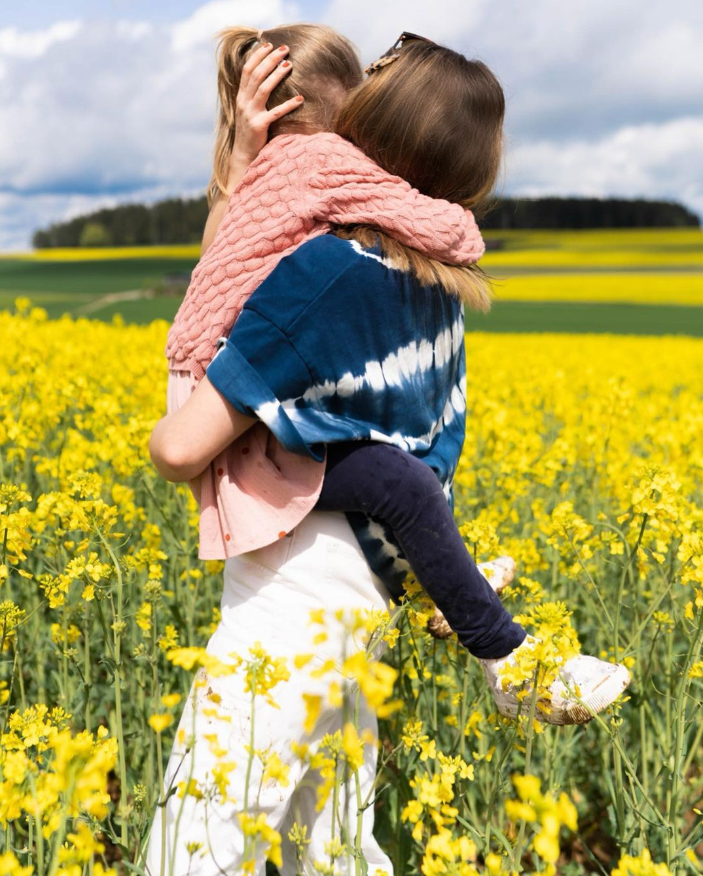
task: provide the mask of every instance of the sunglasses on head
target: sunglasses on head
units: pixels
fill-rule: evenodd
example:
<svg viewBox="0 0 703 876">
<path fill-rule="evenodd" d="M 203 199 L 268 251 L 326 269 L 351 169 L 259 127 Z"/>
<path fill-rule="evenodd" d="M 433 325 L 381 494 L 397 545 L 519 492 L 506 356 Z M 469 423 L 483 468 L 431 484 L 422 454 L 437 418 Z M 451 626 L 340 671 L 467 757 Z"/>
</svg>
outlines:
<svg viewBox="0 0 703 876">
<path fill-rule="evenodd" d="M 416 40 L 435 45 L 433 41 L 419 35 L 408 32 L 403 32 L 396 41 L 393 46 L 386 51 L 380 58 L 374 61 L 366 67 L 364 71 L 367 75 L 395 61 L 399 57 L 398 53 L 406 41 L 412 40 Z"/>
</svg>

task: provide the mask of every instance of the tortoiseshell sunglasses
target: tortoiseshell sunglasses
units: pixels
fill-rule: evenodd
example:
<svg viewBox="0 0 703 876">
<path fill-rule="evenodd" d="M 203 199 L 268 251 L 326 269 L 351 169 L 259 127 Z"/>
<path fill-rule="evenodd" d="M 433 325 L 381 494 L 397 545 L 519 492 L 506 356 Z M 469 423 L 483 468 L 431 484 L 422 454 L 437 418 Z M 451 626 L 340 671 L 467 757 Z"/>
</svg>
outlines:
<svg viewBox="0 0 703 876">
<path fill-rule="evenodd" d="M 367 75 L 395 61 L 399 56 L 398 51 L 407 40 L 419 40 L 434 45 L 433 41 L 419 35 L 408 32 L 403 32 L 391 48 L 384 53 L 380 58 L 374 61 L 366 67 L 364 71 Z"/>
</svg>

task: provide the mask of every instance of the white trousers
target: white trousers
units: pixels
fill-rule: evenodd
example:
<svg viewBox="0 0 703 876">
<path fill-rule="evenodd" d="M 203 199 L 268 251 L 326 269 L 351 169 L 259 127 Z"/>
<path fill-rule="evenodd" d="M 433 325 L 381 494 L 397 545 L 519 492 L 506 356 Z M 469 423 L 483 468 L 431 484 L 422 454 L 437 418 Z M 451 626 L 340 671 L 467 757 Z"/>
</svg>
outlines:
<svg viewBox="0 0 703 876">
<path fill-rule="evenodd" d="M 270 690 L 278 709 L 257 695 L 254 718 L 254 749 L 271 748 L 289 768 L 289 785 L 268 779 L 262 783 L 263 765 L 255 757 L 248 783 L 248 811 L 253 815 L 265 812 L 267 824 L 282 834 L 282 876 L 298 874 L 294 845 L 286 837 L 294 821 L 307 826 L 308 849 L 301 872 L 313 876 L 315 860 L 330 863 L 324 847 L 333 834 L 340 839 L 339 824 L 335 825 L 331 793 L 323 810 L 316 812 L 316 787 L 322 781 L 318 772 L 291 752 L 291 743 L 306 743 L 313 752 L 324 735 L 344 728 L 343 706 L 330 706 L 327 695 L 334 672 L 313 680 L 308 672 L 331 657 L 338 663 L 365 646 L 357 637 L 336 634 L 331 626 L 329 640 L 315 644 L 313 639 L 324 627 L 309 624 L 310 609 L 324 609 L 327 618 L 337 609 L 388 609 L 390 593 L 369 567 L 343 512 L 312 512 L 287 536 L 272 545 L 226 560 L 220 622 L 207 645 L 208 652 L 226 662 L 233 651 L 247 659 L 249 646 L 258 640 L 269 655 L 286 657 L 291 676 Z M 212 676 L 199 669 L 185 705 L 165 774 L 165 790 L 194 778 L 200 788 L 212 786 L 218 762 L 235 762 L 235 768 L 228 773 L 227 798 L 172 794 L 154 816 L 144 864 L 150 876 L 239 876 L 244 862 L 244 837 L 236 815 L 243 810 L 251 723 L 251 694 L 245 691 L 243 666 L 233 675 Z M 370 876 L 380 873 L 393 874 L 392 863 L 373 837 L 374 804 L 363 811 L 360 844 Z M 347 821 L 352 843 L 357 831 L 356 785 L 353 777 L 340 789 L 337 810 Z M 364 761 L 358 772 L 362 801 L 368 796 L 376 774 L 377 750 L 373 744 L 364 745 Z M 305 731 L 306 708 L 302 693 L 321 695 L 321 712 L 311 733 Z M 358 728 L 378 735 L 376 715 L 361 695 Z M 265 843 L 259 841 L 252 876 L 265 876 Z M 338 873 L 354 875 L 354 860 L 350 854 L 336 860 Z M 301 653 L 314 653 L 314 659 L 297 671 L 291 658 Z M 190 748 L 178 741 L 181 728 Z"/>
</svg>

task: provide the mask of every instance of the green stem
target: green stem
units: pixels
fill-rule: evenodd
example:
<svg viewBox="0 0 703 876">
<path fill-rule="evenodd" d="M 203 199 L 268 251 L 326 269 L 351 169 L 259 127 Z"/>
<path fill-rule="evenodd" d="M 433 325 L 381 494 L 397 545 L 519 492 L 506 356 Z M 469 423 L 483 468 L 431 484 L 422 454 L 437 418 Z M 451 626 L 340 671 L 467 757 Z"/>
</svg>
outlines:
<svg viewBox="0 0 703 876">
<path fill-rule="evenodd" d="M 128 849 L 128 830 L 127 817 L 125 813 L 128 792 L 122 709 L 121 688 L 122 669 L 120 657 L 124 592 L 123 577 L 117 558 L 107 540 L 101 531 L 97 529 L 97 533 L 111 559 L 116 572 L 117 584 L 117 609 L 115 613 L 112 593 L 110 599 L 114 617 L 113 630 L 113 649 L 115 666 L 114 677 L 116 728 L 118 744 L 118 754 L 121 790 L 120 795 L 120 807 L 122 811 L 120 830 L 120 839 L 123 846 Z"/>
<path fill-rule="evenodd" d="M 621 612 L 623 591 L 625 582 L 642 540 L 648 519 L 648 514 L 644 512 L 641 525 L 636 542 L 631 551 L 622 573 L 619 584 L 616 602 L 615 616 L 613 629 L 614 659 L 616 663 L 619 662 L 619 628 Z"/>
<path fill-rule="evenodd" d="M 667 846 L 667 864 L 670 868 L 676 856 L 677 838 L 682 832 L 679 823 L 679 810 L 680 806 L 679 793 L 680 784 L 683 779 L 682 770 L 684 759 L 684 744 L 686 717 L 686 711 L 685 698 L 690 682 L 688 675 L 690 667 L 699 650 L 703 636 L 703 610 L 700 609 L 698 626 L 695 637 L 691 642 L 681 676 L 676 702 L 675 717 L 676 725 L 675 748 L 671 770 L 671 792 L 669 796 L 668 817 L 670 829 Z"/>
<path fill-rule="evenodd" d="M 538 664 L 534 675 L 528 715 L 529 725 L 529 729 L 526 737 L 525 754 L 524 775 L 528 775 L 531 765 L 532 744 L 534 736 L 534 724 L 539 688 L 538 681 L 540 669 L 540 665 Z M 511 857 L 512 869 L 522 868 L 521 862 L 522 854 L 521 849 L 524 837 L 526 822 L 521 818 L 518 832 L 518 836 Z"/>
<path fill-rule="evenodd" d="M 89 605 L 86 601 L 84 611 L 84 679 L 85 701 L 85 718 L 86 730 L 91 731 L 90 689 L 91 685 L 90 638 L 90 612 Z"/>
<path fill-rule="evenodd" d="M 254 756 L 254 725 L 255 703 L 255 682 L 252 686 L 251 698 L 250 715 L 249 754 L 246 773 L 244 795 L 244 804 L 243 806 L 244 812 L 248 812 L 248 802 L 249 784 Z"/>
<path fill-rule="evenodd" d="M 155 617 L 153 619 L 151 633 L 151 650 L 152 678 L 154 713 L 159 712 L 160 700 L 160 688 L 158 676 L 157 651 L 157 637 Z M 156 733 L 157 765 L 159 795 L 162 793 L 164 785 L 164 775 L 162 757 L 162 745 L 161 732 Z M 166 849 L 166 814 L 164 810 L 162 814 L 161 825 L 161 848 Z M 164 876 L 163 872 L 165 863 L 164 856 L 162 856 L 161 865 L 161 872 L 160 876 Z"/>
</svg>

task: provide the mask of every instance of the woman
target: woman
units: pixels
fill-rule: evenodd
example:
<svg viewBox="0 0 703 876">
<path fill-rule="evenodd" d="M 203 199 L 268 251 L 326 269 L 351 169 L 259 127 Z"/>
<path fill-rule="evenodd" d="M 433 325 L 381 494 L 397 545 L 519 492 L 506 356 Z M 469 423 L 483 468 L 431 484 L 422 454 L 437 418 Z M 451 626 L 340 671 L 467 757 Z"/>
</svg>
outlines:
<svg viewBox="0 0 703 876">
<path fill-rule="evenodd" d="M 464 309 L 458 297 L 445 294 L 426 277 L 437 277 L 401 250 L 371 234 L 352 230 L 345 235 L 318 236 L 285 257 L 246 303 L 239 318 L 186 405 L 156 424 L 149 448 L 159 472 L 172 481 L 189 481 L 260 420 L 288 450 L 321 460 L 323 444 L 373 439 L 407 448 L 432 468 L 451 499 L 451 483 L 463 442 L 465 423 Z M 200 674 L 178 730 L 195 727 L 193 740 L 180 733 L 170 760 L 165 784 L 197 778 L 193 794 L 170 796 L 155 818 L 147 862 L 152 873 L 236 873 L 248 860 L 243 833 L 235 828 L 234 815 L 245 806 L 265 816 L 258 828 L 247 821 L 243 826 L 274 848 L 276 830 L 286 837 L 297 812 L 309 831 L 305 872 L 312 872 L 310 862 L 336 859 L 337 866 L 351 867 L 351 855 L 328 843 L 340 837 L 333 798 L 317 812 L 315 783 L 307 761 L 295 756 L 304 745 L 314 749 L 346 723 L 338 702 L 327 697 L 328 680 L 294 673 L 276 687 L 273 702 L 258 703 L 251 731 L 250 699 L 240 675 Z M 208 653 L 225 662 L 232 651 L 242 656 L 259 641 L 275 656 L 314 655 L 311 665 L 339 664 L 356 645 L 347 635 L 323 638 L 307 623 L 311 610 L 388 608 L 389 593 L 375 571 L 393 564 L 392 545 L 372 520 L 358 514 L 353 531 L 344 513 L 312 511 L 288 536 L 270 545 L 227 560 L 221 622 L 208 645 Z M 351 96 L 342 115 L 350 137 L 364 126 L 387 137 L 376 162 L 389 162 L 424 193 L 462 203 L 475 197 L 477 182 L 490 189 L 497 171 L 504 103 L 501 89 L 488 69 L 452 51 L 417 39 L 404 41 Z M 358 797 L 347 784 L 341 808 L 350 826 L 346 840 L 353 842 L 359 802 L 367 802 L 375 776 L 376 746 L 367 744 L 358 771 Z M 372 873 L 392 873 L 392 864 L 373 838 L 373 804 L 363 809 L 358 849 Z M 478 74 L 490 82 L 492 99 L 481 108 L 491 124 L 467 126 L 457 123 L 469 103 L 466 84 Z M 288 785 L 269 780 L 263 757 L 244 773 L 251 743 L 259 753 L 274 748 L 289 767 Z M 230 767 L 227 792 L 206 800 L 197 780 L 209 774 L 217 780 L 217 762 L 224 754 Z M 358 727 L 377 736 L 376 717 L 363 698 Z M 295 846 L 283 841 L 283 876 L 296 873 Z M 316 723 L 309 722 L 303 695 L 320 707 Z M 250 872 L 264 873 L 260 851 Z M 403 126 L 387 122 L 402 110 Z M 164 837 L 169 852 L 160 854 Z"/>
</svg>

